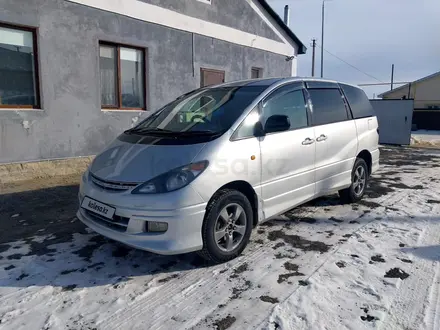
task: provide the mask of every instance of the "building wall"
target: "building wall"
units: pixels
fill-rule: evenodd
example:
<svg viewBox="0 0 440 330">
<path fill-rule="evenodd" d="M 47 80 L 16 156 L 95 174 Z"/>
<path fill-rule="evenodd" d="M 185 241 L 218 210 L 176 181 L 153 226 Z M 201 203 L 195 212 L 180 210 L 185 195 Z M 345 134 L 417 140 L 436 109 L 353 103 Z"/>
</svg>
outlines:
<svg viewBox="0 0 440 330">
<path fill-rule="evenodd" d="M 412 83 L 410 88 L 408 85 L 401 89 L 397 89 L 388 93 L 388 94 L 383 97 L 385 99 L 400 99 L 404 96 L 408 98 L 408 95 L 415 100 L 414 105 L 415 109 L 428 109 L 429 106 L 438 106 L 440 109 L 440 75 L 431 78 L 417 83 Z"/>
<path fill-rule="evenodd" d="M 269 15 L 263 8 L 258 0 L 236 0 L 240 2 L 247 2 L 248 4 L 267 25 L 272 27 L 272 30 L 283 42 L 261 36 L 254 32 L 247 32 L 228 26 L 209 21 L 205 18 L 197 18 L 166 8 L 166 4 L 168 0 L 160 0 L 161 6 L 154 5 L 140 0 L 124 0 L 121 6 L 121 0 L 65 0 L 75 3 L 80 4 L 144 21 L 180 30 L 198 34 L 230 42 L 237 44 L 288 56 L 297 55 L 299 47 L 290 38 L 284 30 L 279 27 L 274 18 Z M 236 20 L 245 20 L 238 9 L 234 14 Z M 219 11 L 218 15 L 225 13 Z M 198 0 L 186 0 L 189 1 L 200 1 Z"/>
<path fill-rule="evenodd" d="M 96 154 L 120 133 L 177 96 L 200 86 L 200 67 L 225 70 L 227 81 L 250 78 L 252 66 L 262 68 L 265 76 L 291 76 L 293 66 L 296 70 L 296 60 L 287 63 L 285 56 L 146 22 L 62 0 L 1 0 L 0 5 L 0 22 L 37 27 L 41 105 L 41 110 L 10 110 L 0 109 L 0 163 L 83 156 Z M 147 48 L 147 111 L 101 111 L 99 72 L 99 40 L 126 44 Z M 191 49 L 194 41 L 194 57 Z"/>
<path fill-rule="evenodd" d="M 267 38 L 279 41 L 282 41 L 275 33 L 258 15 L 250 6 L 250 1 L 242 0 L 214 0 L 209 3 L 207 1 L 199 0 L 140 0 L 140 1 L 156 5 L 190 16 L 206 20 L 223 25 L 235 28 Z"/>
</svg>

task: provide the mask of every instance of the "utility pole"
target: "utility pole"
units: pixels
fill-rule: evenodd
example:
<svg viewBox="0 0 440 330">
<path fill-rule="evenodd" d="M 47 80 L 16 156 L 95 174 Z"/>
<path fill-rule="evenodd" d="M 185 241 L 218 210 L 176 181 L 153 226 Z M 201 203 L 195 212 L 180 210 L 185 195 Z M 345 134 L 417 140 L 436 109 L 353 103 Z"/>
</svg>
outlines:
<svg viewBox="0 0 440 330">
<path fill-rule="evenodd" d="M 315 74 L 315 53 L 316 43 L 316 39 L 312 39 L 312 72 L 311 74 L 313 78 Z"/>
<path fill-rule="evenodd" d="M 323 73 L 324 57 L 324 23 L 325 5 L 325 0 L 323 0 L 322 3 L 322 24 L 321 43 L 321 78 L 323 77 Z"/>
<path fill-rule="evenodd" d="M 392 64 L 391 79 L 391 90 L 393 90 L 394 78 L 394 64 Z"/>
</svg>

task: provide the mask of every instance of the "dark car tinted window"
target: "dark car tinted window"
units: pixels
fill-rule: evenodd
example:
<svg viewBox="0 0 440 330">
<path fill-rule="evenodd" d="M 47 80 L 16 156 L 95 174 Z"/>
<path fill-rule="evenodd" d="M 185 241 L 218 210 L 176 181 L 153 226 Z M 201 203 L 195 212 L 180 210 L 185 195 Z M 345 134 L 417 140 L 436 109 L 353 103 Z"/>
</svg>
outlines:
<svg viewBox="0 0 440 330">
<path fill-rule="evenodd" d="M 135 127 L 138 132 L 143 129 L 161 129 L 177 133 L 181 132 L 204 131 L 209 131 L 214 133 L 223 132 L 229 129 L 232 125 L 240 116 L 243 112 L 267 87 L 265 86 L 250 87 L 246 86 L 234 86 L 232 87 L 220 87 L 201 89 L 181 97 L 170 103 Z"/>
<path fill-rule="evenodd" d="M 262 120 L 263 127 L 268 118 L 273 115 L 284 115 L 288 117 L 290 121 L 290 129 L 300 129 L 308 126 L 307 110 L 302 89 L 293 91 L 286 88 L 281 88 L 277 90 L 266 99 L 263 104 L 263 116 Z"/>
<path fill-rule="evenodd" d="M 349 85 L 341 84 L 340 85 L 343 91 L 350 106 L 354 119 L 360 118 L 374 116 L 374 111 L 368 98 L 363 90 Z"/>
<path fill-rule="evenodd" d="M 307 81 L 306 84 L 307 88 L 338 88 L 338 86 L 336 82 L 318 81 Z"/>
<path fill-rule="evenodd" d="M 346 108 L 339 89 L 310 89 L 309 92 L 312 101 L 313 107 L 313 121 L 314 125 L 321 125 L 343 121 L 347 120 L 348 116 Z"/>
</svg>

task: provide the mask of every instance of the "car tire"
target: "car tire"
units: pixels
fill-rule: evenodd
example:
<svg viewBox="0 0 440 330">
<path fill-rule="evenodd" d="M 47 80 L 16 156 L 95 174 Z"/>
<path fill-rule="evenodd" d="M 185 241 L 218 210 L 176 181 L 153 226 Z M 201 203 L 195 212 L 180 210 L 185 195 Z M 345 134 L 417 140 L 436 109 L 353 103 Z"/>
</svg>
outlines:
<svg viewBox="0 0 440 330">
<path fill-rule="evenodd" d="M 253 226 L 253 216 L 252 207 L 249 201 L 245 195 L 238 191 L 230 189 L 223 189 L 217 192 L 209 203 L 206 211 L 202 229 L 203 249 L 198 252 L 200 256 L 209 261 L 215 263 L 222 263 L 233 259 L 240 255 L 247 245 L 249 241 Z"/>
<path fill-rule="evenodd" d="M 343 203 L 353 203 L 357 202 L 362 199 L 365 193 L 365 189 L 366 189 L 369 177 L 369 172 L 367 164 L 363 158 L 357 158 L 353 167 L 351 178 L 352 183 L 350 187 L 339 191 L 340 197 Z"/>
</svg>

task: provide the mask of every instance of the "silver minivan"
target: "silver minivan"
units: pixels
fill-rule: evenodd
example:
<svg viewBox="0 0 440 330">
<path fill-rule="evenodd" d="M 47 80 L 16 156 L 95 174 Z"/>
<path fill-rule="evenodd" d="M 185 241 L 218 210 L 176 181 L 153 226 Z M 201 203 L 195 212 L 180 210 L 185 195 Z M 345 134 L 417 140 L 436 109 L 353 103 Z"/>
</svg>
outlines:
<svg viewBox="0 0 440 330">
<path fill-rule="evenodd" d="M 98 233 L 133 247 L 160 254 L 176 254 L 197 251 L 205 258 L 214 262 L 224 262 L 237 256 L 244 250 L 255 226 L 298 205 L 321 196 L 338 191 L 343 202 L 355 202 L 363 197 L 369 176 L 379 168 L 378 123 L 368 99 L 362 90 L 354 86 L 327 80 L 299 78 L 278 78 L 241 81 L 202 88 L 186 94 L 169 103 L 133 128 L 124 132 L 100 154 L 94 160 L 84 175 L 80 186 L 78 218 Z"/>
</svg>

